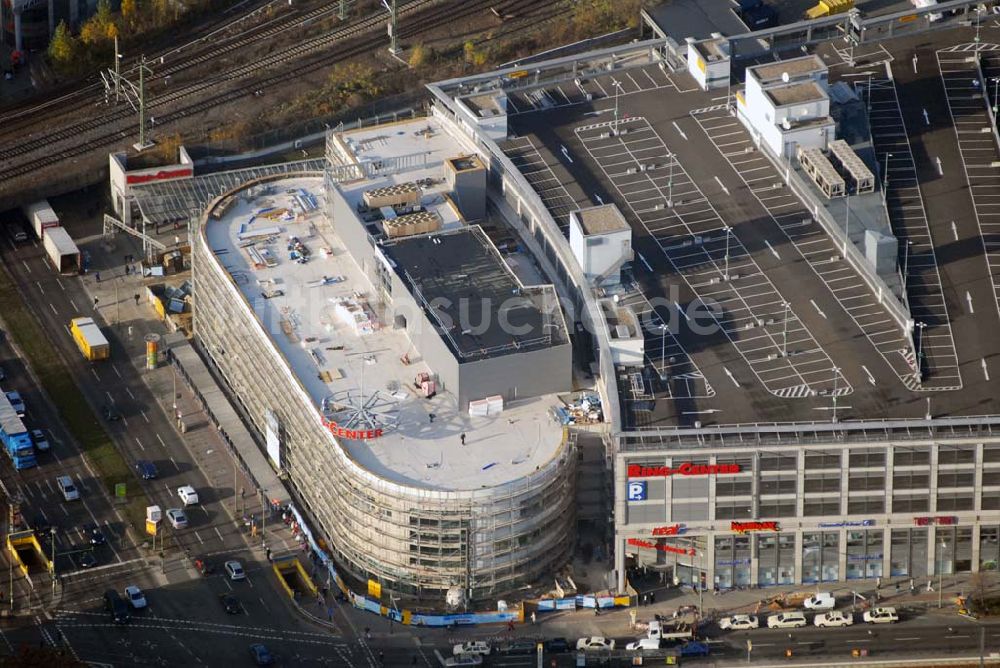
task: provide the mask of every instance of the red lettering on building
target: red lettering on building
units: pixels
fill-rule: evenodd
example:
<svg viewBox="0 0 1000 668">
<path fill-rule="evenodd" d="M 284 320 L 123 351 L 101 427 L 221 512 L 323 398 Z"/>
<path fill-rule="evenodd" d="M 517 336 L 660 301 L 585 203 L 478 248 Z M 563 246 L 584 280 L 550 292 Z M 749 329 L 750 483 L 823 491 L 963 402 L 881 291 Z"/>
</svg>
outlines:
<svg viewBox="0 0 1000 668">
<path fill-rule="evenodd" d="M 366 430 L 355 430 L 342 428 L 334 421 L 323 418 L 323 424 L 334 436 L 351 440 L 370 440 L 380 438 L 384 433 L 382 429 Z"/>
<path fill-rule="evenodd" d="M 685 526 L 681 524 L 676 524 L 669 526 L 659 527 L 653 528 L 652 533 L 653 536 L 674 536 L 679 535 L 685 532 Z"/>
<path fill-rule="evenodd" d="M 627 471 L 628 477 L 668 477 L 672 475 L 692 476 L 711 475 L 725 475 L 741 473 L 741 467 L 737 464 L 724 464 L 702 465 L 685 462 L 674 468 L 667 466 L 649 467 L 638 465 L 629 465 Z"/>
<path fill-rule="evenodd" d="M 641 539 L 631 538 L 626 541 L 629 545 L 676 554 L 692 556 L 696 556 L 696 550 L 693 548 L 682 548 L 669 545 L 662 545 Z"/>
<path fill-rule="evenodd" d="M 772 531 L 776 532 L 780 531 L 778 522 L 774 521 L 762 521 L 740 522 L 733 521 L 731 524 L 731 531 L 741 534 L 749 532 L 764 531 Z"/>
<path fill-rule="evenodd" d="M 914 518 L 914 524 L 918 526 L 941 525 L 954 525 L 958 523 L 958 518 L 954 516 L 940 516 L 936 517 L 918 517 Z"/>
<path fill-rule="evenodd" d="M 126 174 L 126 183 L 130 185 L 136 185 L 156 181 L 193 177 L 193 168 L 182 168 L 180 169 L 166 170 L 161 170 L 154 173 Z"/>
</svg>

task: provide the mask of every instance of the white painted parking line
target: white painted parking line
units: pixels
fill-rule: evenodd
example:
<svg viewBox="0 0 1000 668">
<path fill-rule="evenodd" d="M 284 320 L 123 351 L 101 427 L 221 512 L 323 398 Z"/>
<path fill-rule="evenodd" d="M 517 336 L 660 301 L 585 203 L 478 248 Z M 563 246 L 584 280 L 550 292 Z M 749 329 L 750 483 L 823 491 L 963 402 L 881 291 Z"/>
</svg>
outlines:
<svg viewBox="0 0 1000 668">
<path fill-rule="evenodd" d="M 773 256 L 777 259 L 780 259 L 780 255 L 778 253 L 773 247 L 770 242 L 765 239 L 764 242 Z"/>
<path fill-rule="evenodd" d="M 677 125 L 676 121 L 671 122 L 678 133 L 683 139 L 687 140 L 688 138 L 687 136 L 681 128 Z"/>
</svg>

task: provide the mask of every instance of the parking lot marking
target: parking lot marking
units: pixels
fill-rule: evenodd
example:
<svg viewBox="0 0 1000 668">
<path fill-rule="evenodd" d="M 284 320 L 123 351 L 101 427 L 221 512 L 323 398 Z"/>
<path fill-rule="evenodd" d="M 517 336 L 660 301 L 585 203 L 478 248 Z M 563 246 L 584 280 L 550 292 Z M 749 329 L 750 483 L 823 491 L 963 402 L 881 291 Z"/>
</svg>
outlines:
<svg viewBox="0 0 1000 668">
<path fill-rule="evenodd" d="M 135 437 L 135 440 L 140 449 L 144 451 L 146 449 L 145 448 L 142 443 L 138 437 Z"/>
<path fill-rule="evenodd" d="M 123 389 L 125 389 L 125 391 L 129 396 L 131 398 L 134 400 L 136 399 L 130 389 L 127 386 Z"/>
<path fill-rule="evenodd" d="M 975 313 L 973 305 L 973 301 L 970 292 L 966 290 L 966 299 L 968 307 L 968 311 L 971 315 Z"/>
<path fill-rule="evenodd" d="M 678 125 L 675 120 L 672 123 L 677 132 L 678 132 L 683 139 L 688 140 L 687 136 L 684 132 Z"/>
<path fill-rule="evenodd" d="M 175 469 L 179 472 L 181 471 L 180 467 L 173 457 L 168 457 L 175 467 Z"/>
<path fill-rule="evenodd" d="M 92 367 L 90 369 L 95 378 L 100 382 L 100 376 L 98 375 L 96 370 Z"/>
<path fill-rule="evenodd" d="M 695 113 L 694 118 L 730 165 L 751 189 L 754 196 L 817 275 L 903 383 L 915 385 L 913 370 L 899 351 L 909 345 L 902 333 L 886 327 L 885 310 L 853 269 L 843 259 L 841 250 L 814 220 L 812 214 L 793 193 L 789 192 L 781 175 L 768 159 L 760 153 L 740 123 L 724 110 Z M 740 132 L 738 141 L 721 142 L 719 136 L 730 136 L 735 132 Z"/>
<path fill-rule="evenodd" d="M 48 305 L 54 314 L 58 315 L 58 312 L 51 302 L 50 301 Z"/>
<path fill-rule="evenodd" d="M 198 540 L 200 544 L 204 544 L 204 540 L 201 537 L 197 530 L 194 530 L 193 533 L 194 535 Z"/>
<path fill-rule="evenodd" d="M 156 437 L 159 442 L 160 442 L 161 446 L 166 447 L 166 445 L 160 435 L 157 432 Z"/>
<path fill-rule="evenodd" d="M 985 379 L 987 382 L 990 380 L 990 376 L 988 367 L 986 359 L 982 357 L 981 364 L 982 368 Z"/>
<path fill-rule="evenodd" d="M 987 169 L 1000 160 L 1000 153 L 992 137 L 982 137 L 981 129 L 990 132 L 991 122 L 987 109 L 989 90 L 983 92 L 975 58 L 967 58 L 964 44 L 937 51 L 938 65 L 966 179 L 980 236 L 985 250 L 985 258 L 993 289 L 995 305 L 1000 313 L 1000 239 L 994 232 L 997 213 L 991 208 L 995 203 L 990 198 L 995 195 L 1000 184 L 1000 176 Z M 996 45 L 985 44 L 979 54 L 984 74 L 988 74 L 997 66 Z"/>
<path fill-rule="evenodd" d="M 218 527 L 214 527 L 214 529 L 221 542 L 224 542 L 224 538 L 220 531 Z"/>
<path fill-rule="evenodd" d="M 147 423 L 147 424 L 151 422 L 150 421 L 144 410 L 141 410 L 140 412 L 142 416 Z"/>
<path fill-rule="evenodd" d="M 775 306 L 784 301 L 772 283 L 761 271 L 735 231 L 727 225 L 648 121 L 642 117 L 630 117 L 617 123 L 628 131 L 615 133 L 611 123 L 598 123 L 574 129 L 585 150 L 624 201 L 623 211 L 655 240 L 666 259 L 705 305 L 718 304 L 722 309 L 707 312 L 741 355 L 763 386 L 770 392 L 781 397 L 802 397 L 837 388 L 838 395 L 849 393 L 852 388 L 843 376 L 833 380 L 833 363 L 796 316 L 788 327 L 789 336 L 800 339 L 801 355 L 781 356 L 781 309 Z"/>
<path fill-rule="evenodd" d="M 568 192 L 536 147 L 530 137 L 519 137 L 502 144 L 501 148 L 522 175 L 532 186 L 564 234 L 568 236 L 570 211 L 580 208 L 580 204 Z"/>
</svg>

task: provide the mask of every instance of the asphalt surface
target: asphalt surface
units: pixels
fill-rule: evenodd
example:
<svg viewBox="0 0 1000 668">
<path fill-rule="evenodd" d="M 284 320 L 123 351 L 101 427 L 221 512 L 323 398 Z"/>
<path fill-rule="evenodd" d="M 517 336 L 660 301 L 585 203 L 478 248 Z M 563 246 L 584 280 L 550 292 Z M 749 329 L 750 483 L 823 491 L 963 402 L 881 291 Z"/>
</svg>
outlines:
<svg viewBox="0 0 1000 668">
<path fill-rule="evenodd" d="M 146 458 L 158 466 L 159 478 L 141 483 L 150 500 L 165 509 L 182 506 L 174 490 L 187 483 L 199 491 L 200 504 L 187 508 L 190 527 L 166 533 L 163 554 L 138 548 L 126 534 L 123 519 L 61 425 L 55 407 L 38 389 L 8 344 L 0 348 L 0 358 L 9 380 L 2 386 L 21 391 L 27 403 L 27 425 L 44 429 L 51 436 L 52 452 L 40 456 L 40 466 L 17 473 L 3 459 L 4 482 L 21 489 L 27 502 L 24 514 L 29 518 L 44 516 L 56 529 L 57 570 L 63 583 L 54 611 L 50 606 L 49 579 L 39 580 L 45 587 L 29 595 L 26 581 L 16 582 L 19 611 L 30 603 L 32 611 L 3 626 L 9 650 L 21 643 L 69 646 L 82 659 L 116 665 L 218 665 L 240 656 L 250 662 L 249 644 L 265 643 L 284 665 L 365 665 L 367 655 L 360 646 L 347 651 L 336 622 L 327 628 L 307 623 L 291 607 L 259 549 L 249 550 L 242 522 L 234 522 L 222 502 L 234 496 L 232 471 L 225 474 L 228 486 L 212 485 L 141 378 L 141 354 L 130 359 L 121 342 L 131 327 L 139 341 L 149 325 L 138 319 L 103 328 L 112 345 L 112 359 L 95 365 L 83 359 L 65 328 L 71 317 L 93 314 L 92 300 L 84 288 L 85 278 L 57 277 L 45 261 L 40 244 L 30 243 L 15 248 L 5 242 L 0 253 L 28 303 L 52 337 L 95 415 L 111 404 L 123 419 L 105 425 L 129 463 Z M 110 588 L 120 592 L 133 583 L 145 591 L 149 607 L 136 612 L 129 626 L 114 626 L 103 606 L 102 592 Z M 71 474 L 80 485 L 81 501 L 65 503 L 52 482 L 58 474 Z M 104 272 L 103 282 L 124 271 L 94 245 L 80 243 L 93 250 L 93 263 Z M 231 582 L 222 573 L 222 563 L 229 558 L 240 559 L 249 575 L 244 582 Z M 82 528 L 90 522 L 101 527 L 106 543 L 92 547 Z M 225 593 L 233 593 L 240 602 L 240 614 L 227 614 L 218 598 Z M 193 568 L 193 558 L 203 558 L 216 565 L 216 574 L 205 577 Z M 121 299 L 131 304 L 136 285 L 119 278 Z M 82 569 L 81 552 L 92 551 L 98 564 Z M 180 383 L 178 405 L 193 406 L 193 400 Z M 99 315 L 112 324 L 116 316 L 105 307 Z M 139 249 L 120 245 L 117 252 L 139 253 Z M 88 230 L 71 229 L 78 242 Z"/>
<path fill-rule="evenodd" d="M 684 241 L 686 233 L 664 213 L 669 229 L 642 223 L 629 207 L 622 175 L 609 177 L 608 167 L 621 157 L 604 160 L 609 140 L 587 126 L 612 127 L 616 105 L 625 127 L 636 126 L 636 116 L 648 120 L 662 149 L 661 163 L 672 152 L 711 210 L 677 213 L 698 223 L 714 215 L 733 228 L 733 244 L 741 242 L 748 255 L 730 251 L 731 258 L 761 270 L 748 281 L 735 280 L 737 291 L 757 297 L 760 274 L 770 280 L 795 315 L 789 325 L 809 334 L 850 383 L 850 393 L 838 401 L 838 419 L 922 418 L 929 410 L 936 417 L 995 413 L 991 381 L 1000 370 L 993 368 L 1000 347 L 988 334 L 999 324 L 981 242 L 937 68 L 935 50 L 971 39 L 973 30 L 966 28 L 881 43 L 878 55 L 890 54 L 907 131 L 910 137 L 942 285 L 933 306 L 953 323 L 954 347 L 946 327 L 940 335 L 942 378 L 919 389 L 906 377 L 904 356 L 892 344 L 886 348 L 879 326 L 888 316 L 861 321 L 835 290 L 838 279 L 821 277 L 821 268 L 803 255 L 805 246 L 790 242 L 790 232 L 766 209 L 732 156 L 723 157 L 725 142 L 738 142 L 741 128 L 729 129 L 714 137 L 700 118 L 711 117 L 726 100 L 726 90 L 696 91 L 686 74 L 673 74 L 665 87 L 651 66 L 583 79 L 582 90 L 593 95 L 593 102 L 584 101 L 572 82 L 549 88 L 544 104 L 524 93 L 513 101 L 520 112 L 510 121 L 518 143 L 509 147 L 534 171 L 543 163 L 559 183 L 546 182 L 552 192 L 583 192 L 591 204 L 615 201 L 633 226 L 634 269 L 634 290 L 624 295 L 626 301 L 674 302 L 687 311 L 705 289 L 681 277 L 670 260 L 669 244 Z M 699 380 L 692 391 L 661 387 L 650 373 L 646 385 L 655 391 L 655 401 L 623 393 L 631 424 L 642 426 L 778 421 L 829 421 L 832 415 L 830 378 L 816 382 L 817 396 L 779 388 L 777 393 L 763 387 L 755 368 L 763 363 L 720 334 L 695 333 L 682 319 L 666 343 L 656 327 L 646 333 L 647 365 L 662 369 L 661 349 L 666 349 L 667 365 Z M 857 70 L 844 65 L 834 49 L 827 47 L 824 52 L 833 81 Z M 760 306 L 775 323 L 765 328 L 780 342 L 782 316 L 768 303 Z M 984 23 L 982 41 L 996 41 L 997 27 Z M 913 76 L 909 57 L 918 48 L 918 76 Z M 660 302 L 655 312 L 664 320 L 669 309 Z M 526 142 L 534 148 L 530 160 L 523 157 Z M 662 165 L 654 173 L 662 191 Z M 723 251 L 709 250 L 716 264 Z M 943 176 L 937 171 L 938 156 L 945 167 Z M 922 109 L 927 109 L 932 125 L 926 125 Z M 633 142 L 626 133 L 620 143 Z M 652 214 L 641 212 L 643 222 Z"/>
</svg>

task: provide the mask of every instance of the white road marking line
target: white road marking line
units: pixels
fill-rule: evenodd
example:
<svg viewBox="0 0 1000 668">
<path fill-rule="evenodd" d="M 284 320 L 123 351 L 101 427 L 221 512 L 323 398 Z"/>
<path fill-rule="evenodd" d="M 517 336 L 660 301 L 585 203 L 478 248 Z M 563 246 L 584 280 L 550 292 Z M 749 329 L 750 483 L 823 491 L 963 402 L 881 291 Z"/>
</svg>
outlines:
<svg viewBox="0 0 1000 668">
<path fill-rule="evenodd" d="M 44 289 L 43 289 L 40 281 L 36 281 L 36 285 L 42 294 L 46 294 L 45 293 Z"/>
<path fill-rule="evenodd" d="M 636 253 L 642 263 L 645 267 L 650 273 L 655 273 L 652 267 L 649 263 L 641 253 Z"/>
<path fill-rule="evenodd" d="M 58 315 L 58 312 L 52 304 L 50 301 L 49 305 L 54 314 Z"/>
<path fill-rule="evenodd" d="M 141 450 L 145 451 L 145 448 L 141 442 L 138 437 L 135 437 L 135 440 Z"/>
<path fill-rule="evenodd" d="M 140 413 L 147 423 L 150 423 L 150 421 L 144 410 L 141 410 Z"/>
<path fill-rule="evenodd" d="M 56 282 L 63 291 L 65 291 L 65 287 L 57 277 Z"/>
<path fill-rule="evenodd" d="M 925 125 L 930 125 L 929 116 L 927 111 L 925 107 L 923 110 L 923 114 L 925 121 Z"/>
<path fill-rule="evenodd" d="M 157 432 L 156 437 L 157 439 L 163 447 L 167 447 L 166 446 L 163 440 Z"/>
<path fill-rule="evenodd" d="M 780 255 L 778 253 L 773 247 L 769 241 L 765 240 L 764 241 L 765 243 L 772 254 L 776 259 L 780 259 Z"/>
<path fill-rule="evenodd" d="M 957 241 L 959 239 L 957 231 L 957 227 L 954 221 L 951 222 L 951 227 L 953 234 L 954 240 Z"/>
<path fill-rule="evenodd" d="M 267 612 L 270 612 L 270 608 L 267 605 L 262 597 L 259 597 L 260 602 Z"/>
<path fill-rule="evenodd" d="M 825 319 L 827 318 L 826 314 L 822 311 L 816 302 L 812 299 L 810 299 L 810 302 L 817 312 L 820 315 Z"/>
<path fill-rule="evenodd" d="M 122 378 L 122 376 L 117 368 L 117 367 L 113 364 L 111 365 L 114 371 L 119 378 Z"/>
<path fill-rule="evenodd" d="M 865 365 L 861 365 L 861 367 L 867 376 L 868 380 L 871 385 L 876 385 L 876 381 L 873 375 L 870 371 Z"/>
<path fill-rule="evenodd" d="M 224 539 L 218 527 L 214 527 L 214 529 L 219 538 L 221 542 L 224 542 Z"/>
<path fill-rule="evenodd" d="M 106 391 L 105 393 L 111 403 L 114 404 L 115 402 L 114 398 L 113 397 L 109 391 Z"/>
<path fill-rule="evenodd" d="M 728 368 L 722 367 L 724 372 L 730 379 L 736 387 L 740 387 L 739 382 L 735 378 L 732 372 Z"/>
<path fill-rule="evenodd" d="M 936 163 L 938 171 L 940 176 L 944 175 L 942 163 L 940 157 L 936 157 Z"/>
<path fill-rule="evenodd" d="M 74 310 L 78 312 L 80 310 L 71 297 L 70 300 L 69 300 Z"/>
<path fill-rule="evenodd" d="M 722 182 L 717 175 L 714 178 L 719 185 L 725 193 L 727 195 L 731 194 L 730 193 L 728 189 Z"/>
<path fill-rule="evenodd" d="M 179 473 L 181 469 L 173 457 L 172 456 L 169 458 Z"/>
<path fill-rule="evenodd" d="M 204 544 L 204 540 L 201 537 L 199 533 L 195 530 L 193 533 L 197 539 L 198 539 L 200 544 Z"/>
<path fill-rule="evenodd" d="M 22 264 L 24 265 L 27 272 L 30 273 L 31 273 L 31 269 L 27 263 L 25 262 L 27 261 L 22 260 Z"/>
<path fill-rule="evenodd" d="M 100 382 L 101 379 L 100 378 L 96 371 L 92 366 L 91 369 L 90 369 L 95 378 Z"/>
<path fill-rule="evenodd" d="M 128 387 L 125 387 L 125 390 L 128 395 L 134 400 L 136 399 Z"/>
<path fill-rule="evenodd" d="M 968 306 L 968 310 L 970 314 L 974 314 L 974 308 L 972 298 L 970 292 L 966 290 L 966 299 Z"/>
<path fill-rule="evenodd" d="M 688 137 L 678 125 L 675 121 L 671 122 L 676 130 L 684 140 L 688 140 Z"/>
<path fill-rule="evenodd" d="M 986 359 L 982 357 L 981 363 L 984 375 L 986 381 L 990 381 L 990 377 Z"/>
</svg>

